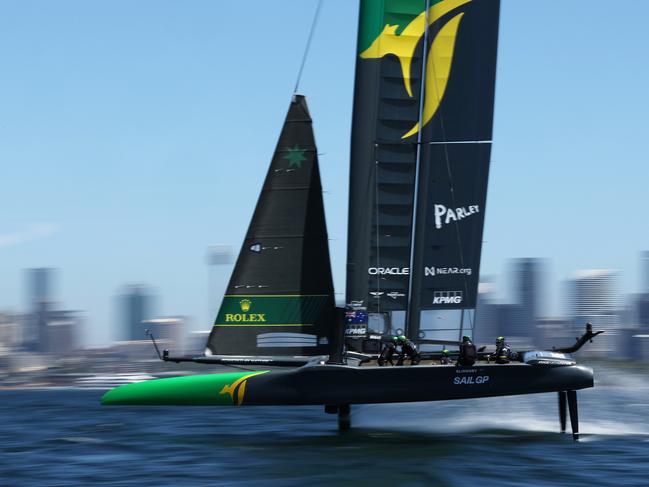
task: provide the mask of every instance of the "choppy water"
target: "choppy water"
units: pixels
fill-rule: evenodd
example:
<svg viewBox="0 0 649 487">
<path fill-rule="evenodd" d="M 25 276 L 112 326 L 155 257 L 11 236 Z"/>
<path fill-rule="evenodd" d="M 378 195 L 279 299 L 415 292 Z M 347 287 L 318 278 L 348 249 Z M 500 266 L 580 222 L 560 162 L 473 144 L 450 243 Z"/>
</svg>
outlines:
<svg viewBox="0 0 649 487">
<path fill-rule="evenodd" d="M 0 392 L 0 485 L 176 485 L 311 485 L 417 485 L 464 486 L 484 482 L 500 486 L 649 486 L 649 384 L 644 373 L 598 368 L 596 389 L 579 392 L 582 442 L 574 444 L 569 435 L 558 435 L 557 402 L 554 394 L 419 404 L 354 406 L 352 432 L 339 434 L 334 416 L 325 415 L 319 407 L 195 408 L 101 407 L 98 403 L 102 391 L 73 390 Z"/>
</svg>

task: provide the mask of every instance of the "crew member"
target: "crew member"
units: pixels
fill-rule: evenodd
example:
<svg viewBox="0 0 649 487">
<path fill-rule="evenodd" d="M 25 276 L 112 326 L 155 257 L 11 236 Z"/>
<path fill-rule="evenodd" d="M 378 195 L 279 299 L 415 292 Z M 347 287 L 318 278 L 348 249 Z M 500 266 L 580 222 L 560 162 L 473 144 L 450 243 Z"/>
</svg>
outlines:
<svg viewBox="0 0 649 487">
<path fill-rule="evenodd" d="M 397 366 L 401 366 L 406 358 L 410 358 L 411 362 L 411 365 L 416 365 L 420 363 L 421 359 L 420 353 L 419 353 L 415 344 L 405 336 L 401 335 L 398 338 L 398 342 L 401 347 L 401 353 L 397 362 Z"/>
<path fill-rule="evenodd" d="M 448 365 L 452 364 L 449 350 L 445 348 L 446 349 L 443 349 L 441 353 L 440 364 L 443 365 Z"/>
<path fill-rule="evenodd" d="M 511 356 L 512 354 L 510 346 L 505 342 L 505 338 L 502 336 L 496 337 L 496 351 L 491 355 L 490 359 L 494 361 L 499 364 L 505 364 L 510 362 Z"/>
<path fill-rule="evenodd" d="M 477 355 L 476 347 L 471 340 L 470 336 L 463 336 L 462 342 L 459 348 L 459 354 L 457 362 L 457 365 L 471 366 L 475 363 Z"/>
<path fill-rule="evenodd" d="M 384 366 L 388 363 L 394 366 L 393 357 L 396 351 L 396 346 L 398 342 L 397 336 L 390 341 L 386 342 L 383 346 L 382 350 L 378 359 L 378 366 Z"/>
</svg>

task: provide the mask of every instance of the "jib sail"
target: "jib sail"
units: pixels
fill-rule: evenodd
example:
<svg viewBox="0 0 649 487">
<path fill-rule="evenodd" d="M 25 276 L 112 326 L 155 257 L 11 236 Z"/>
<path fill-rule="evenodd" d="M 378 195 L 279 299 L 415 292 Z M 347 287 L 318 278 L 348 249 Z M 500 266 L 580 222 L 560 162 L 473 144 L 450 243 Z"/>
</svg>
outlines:
<svg viewBox="0 0 649 487">
<path fill-rule="evenodd" d="M 499 8 L 499 0 L 386 0 L 382 2 L 363 0 L 361 5 L 351 172 L 347 303 L 364 301 L 370 314 L 377 313 L 387 322 L 383 330 L 405 328 L 410 336 L 429 339 L 454 340 L 472 328 L 477 289 L 491 145 Z"/>
<path fill-rule="evenodd" d="M 206 355 L 263 356 L 307 356 L 328 354 L 335 309 L 332 278 L 320 175 L 311 119 L 304 96 L 294 95 L 252 219 L 226 292 L 208 341 Z"/>
</svg>

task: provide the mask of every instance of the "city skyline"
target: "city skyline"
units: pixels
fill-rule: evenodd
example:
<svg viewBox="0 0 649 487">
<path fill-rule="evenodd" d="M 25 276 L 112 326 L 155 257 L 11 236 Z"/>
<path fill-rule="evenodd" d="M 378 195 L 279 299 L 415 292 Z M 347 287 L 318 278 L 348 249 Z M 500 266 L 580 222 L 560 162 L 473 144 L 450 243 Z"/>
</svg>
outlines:
<svg viewBox="0 0 649 487">
<path fill-rule="evenodd" d="M 649 324 L 649 295 L 641 286 L 633 293 L 620 292 L 618 271 L 610 269 L 574 269 L 562 284 L 565 294 L 559 311 L 550 313 L 544 305 L 544 297 L 552 284 L 547 281 L 548 259 L 528 258 L 508 259 L 505 272 L 500 275 L 481 276 L 475 333 L 481 342 L 490 342 L 490 337 L 502 334 L 530 341 L 525 343 L 541 343 L 549 337 L 540 335 L 542 329 L 538 325 L 554 321 L 561 324 L 557 338 L 579 332 L 585 322 L 592 322 L 596 326 L 611 332 L 596 350 L 600 352 L 614 345 L 619 330 L 632 329 L 645 333 Z M 56 323 L 64 319 L 73 320 L 77 330 L 73 338 L 78 346 L 104 346 L 122 341 L 147 340 L 143 331 L 147 328 L 157 329 L 157 323 L 176 322 L 180 317 L 182 322 L 193 321 L 194 315 L 155 312 L 165 297 L 158 294 L 154 283 L 123 284 L 110 298 L 113 304 L 110 337 L 105 343 L 89 343 L 83 338 L 87 331 L 80 329 L 84 321 L 93 320 L 85 311 L 59 311 L 67 304 L 65 299 L 53 299 L 58 292 L 51 283 L 63 273 L 61 269 L 45 268 L 24 269 L 25 305 L 23 309 L 0 309 L 0 316 L 14 316 L 19 322 L 19 343 L 28 350 L 38 350 L 42 345 L 51 350 L 41 338 L 50 321 Z M 207 266 L 232 267 L 229 249 L 220 246 L 216 262 L 213 257 L 214 247 L 208 250 Z M 210 327 L 183 327 L 185 340 L 194 332 L 208 332 Z M 210 275 L 205 284 L 205 289 L 214 290 L 215 286 Z M 507 287 L 497 287 L 495 277 L 501 282 L 507 282 Z M 642 265 L 646 252 L 642 251 L 639 258 Z M 339 299 L 337 304 L 344 307 L 344 299 Z M 208 293 L 208 306 L 212 306 L 212 302 Z"/>
<path fill-rule="evenodd" d="M 19 3 L 3 6 L 0 48 L 9 75 L 0 80 L 4 115 L 0 131 L 0 155 L 8 182 L 0 196 L 7 211 L 0 223 L 0 310 L 19 311 L 24 304 L 22 270 L 38 266 L 62 269 L 56 300 L 87 312 L 85 341 L 98 345 L 112 340 L 113 296 L 127 282 L 152 284 L 161 298 L 160 315 L 194 315 L 194 329 L 209 329 L 208 269 L 204 262 L 205 248 L 215 243 L 239 249 L 290 97 L 315 3 L 296 1 L 272 5 L 258 1 L 247 27 L 257 36 L 239 36 L 240 11 L 235 6 L 198 3 L 191 10 L 169 2 L 105 6 L 69 2 L 33 9 Z M 643 141 L 649 71 L 643 59 L 646 42 L 642 20 L 649 12 L 649 5 L 627 2 L 637 14 L 629 18 L 624 8 L 607 9 L 605 3 L 580 0 L 563 5 L 561 16 L 524 2 L 503 1 L 493 151 L 481 275 L 499 275 L 498 289 L 509 288 L 503 272 L 508 257 L 538 256 L 550 260 L 548 308 L 557 315 L 564 290 L 560 284 L 573 269 L 611 268 L 620 270 L 621 293 L 628 294 L 641 290 L 638 256 L 649 241 L 649 227 L 638 222 L 632 210 L 644 201 L 649 153 Z M 309 97 L 321 159 L 336 295 L 344 294 L 350 121 L 357 11 L 352 1 L 325 1 L 300 89 Z M 614 22 L 627 26 L 615 36 L 603 35 Z M 270 17 L 292 27 L 278 32 Z M 240 43 L 237 49 L 223 49 L 233 38 Z M 612 99 L 602 104 L 603 92 Z"/>
</svg>

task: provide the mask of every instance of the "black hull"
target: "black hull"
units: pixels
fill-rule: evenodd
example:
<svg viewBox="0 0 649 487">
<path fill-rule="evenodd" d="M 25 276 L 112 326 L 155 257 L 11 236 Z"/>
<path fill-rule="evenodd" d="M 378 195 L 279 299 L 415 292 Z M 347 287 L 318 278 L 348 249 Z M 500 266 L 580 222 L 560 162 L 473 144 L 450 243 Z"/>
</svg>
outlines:
<svg viewBox="0 0 649 487">
<path fill-rule="evenodd" d="M 522 364 L 502 365 L 481 364 L 473 367 L 437 366 L 396 367 L 356 367 L 325 365 L 308 366 L 290 371 L 271 372 L 252 378 L 246 392 L 245 405 L 313 405 L 387 403 L 448 400 L 576 390 L 593 387 L 593 369 L 581 366 L 535 366 Z"/>
</svg>

